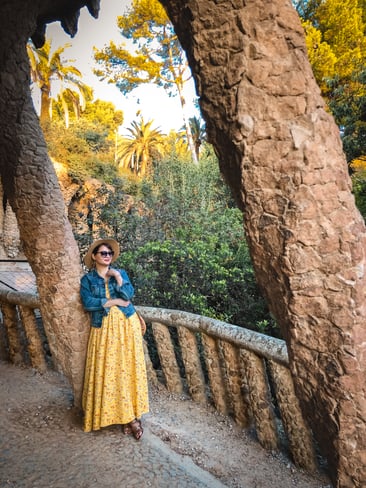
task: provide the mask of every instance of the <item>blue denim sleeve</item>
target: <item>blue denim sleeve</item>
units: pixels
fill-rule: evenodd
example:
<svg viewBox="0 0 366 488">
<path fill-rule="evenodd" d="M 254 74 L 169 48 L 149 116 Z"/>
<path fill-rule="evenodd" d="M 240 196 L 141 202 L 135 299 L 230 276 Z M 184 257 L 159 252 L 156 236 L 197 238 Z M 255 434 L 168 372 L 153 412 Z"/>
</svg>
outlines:
<svg viewBox="0 0 366 488">
<path fill-rule="evenodd" d="M 81 278 L 80 294 L 82 303 L 85 310 L 91 312 L 93 311 L 104 310 L 103 306 L 108 300 L 104 297 L 96 297 L 93 295 L 91 282 L 86 275 Z"/>
<path fill-rule="evenodd" d="M 127 300 L 131 300 L 134 294 L 134 288 L 130 281 L 130 280 L 125 270 L 121 269 L 119 271 L 121 275 L 123 282 L 122 281 L 122 286 L 116 286 L 116 291 L 122 299 Z"/>
</svg>

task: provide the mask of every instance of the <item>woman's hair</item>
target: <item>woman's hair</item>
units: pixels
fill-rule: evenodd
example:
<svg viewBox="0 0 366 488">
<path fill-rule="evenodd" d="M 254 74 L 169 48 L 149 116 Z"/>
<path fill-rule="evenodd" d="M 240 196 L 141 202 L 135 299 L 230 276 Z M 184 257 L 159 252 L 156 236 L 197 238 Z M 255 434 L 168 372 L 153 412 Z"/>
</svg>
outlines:
<svg viewBox="0 0 366 488">
<path fill-rule="evenodd" d="M 104 246 L 108 248 L 110 251 L 114 251 L 113 250 L 110 244 L 106 243 L 102 243 L 100 244 L 94 248 L 93 253 L 92 251 L 92 255 L 95 255 L 98 251 L 100 248 L 100 247 Z"/>
</svg>

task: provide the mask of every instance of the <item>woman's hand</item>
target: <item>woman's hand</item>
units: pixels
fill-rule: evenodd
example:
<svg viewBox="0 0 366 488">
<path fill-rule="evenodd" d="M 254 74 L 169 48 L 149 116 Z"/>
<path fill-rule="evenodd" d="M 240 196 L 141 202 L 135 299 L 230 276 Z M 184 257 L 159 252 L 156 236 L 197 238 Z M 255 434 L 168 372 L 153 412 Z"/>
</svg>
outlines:
<svg viewBox="0 0 366 488">
<path fill-rule="evenodd" d="M 111 268 L 109 268 L 106 274 L 106 276 L 113 277 L 116 279 L 118 285 L 121 286 L 123 281 L 120 273 L 117 269 Z"/>
<path fill-rule="evenodd" d="M 109 308 L 113 306 L 118 306 L 127 307 L 130 303 L 130 301 L 127 301 L 120 298 L 116 298 L 114 299 L 110 299 L 104 304 L 104 308 Z"/>
</svg>

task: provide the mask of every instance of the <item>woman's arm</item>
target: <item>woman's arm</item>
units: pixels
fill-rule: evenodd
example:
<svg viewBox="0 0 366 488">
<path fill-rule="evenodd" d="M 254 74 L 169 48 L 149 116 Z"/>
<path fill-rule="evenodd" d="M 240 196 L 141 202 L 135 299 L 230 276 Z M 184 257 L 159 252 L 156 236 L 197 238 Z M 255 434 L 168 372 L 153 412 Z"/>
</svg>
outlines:
<svg viewBox="0 0 366 488">
<path fill-rule="evenodd" d="M 116 299 L 108 299 L 104 305 L 103 304 L 104 308 L 109 308 L 113 306 L 118 306 L 127 307 L 130 303 L 130 301 L 119 298 L 114 298 Z"/>
<path fill-rule="evenodd" d="M 92 292 L 90 280 L 88 279 L 87 274 L 81 278 L 80 293 L 81 299 L 83 306 L 85 310 L 90 312 L 95 311 L 102 310 L 107 300 L 105 297 L 95 297 Z"/>
<path fill-rule="evenodd" d="M 120 306 L 127 307 L 130 302 L 122 298 L 108 299 L 106 297 L 100 298 L 94 296 L 92 291 L 90 282 L 86 275 L 81 280 L 80 294 L 83 305 L 86 311 L 92 312 L 94 311 L 103 310 L 103 308 L 109 308 L 113 306 Z"/>
<path fill-rule="evenodd" d="M 134 295 L 134 288 L 130 281 L 130 280 L 125 270 L 121 269 L 117 270 L 117 269 L 110 268 L 108 272 L 109 276 L 113 276 L 116 279 L 117 285 L 115 289 L 116 292 L 122 300 L 130 301 Z"/>
</svg>

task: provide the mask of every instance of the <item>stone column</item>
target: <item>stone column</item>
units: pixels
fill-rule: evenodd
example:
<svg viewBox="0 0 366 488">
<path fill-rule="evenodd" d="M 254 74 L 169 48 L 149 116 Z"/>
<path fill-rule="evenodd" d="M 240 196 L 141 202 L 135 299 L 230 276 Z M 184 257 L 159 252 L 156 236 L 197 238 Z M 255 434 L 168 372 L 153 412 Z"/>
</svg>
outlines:
<svg viewBox="0 0 366 488">
<path fill-rule="evenodd" d="M 79 252 L 64 210 L 64 203 L 53 166 L 48 156 L 46 146 L 32 102 L 29 87 L 29 68 L 25 45 L 35 28 L 39 5 L 19 0 L 14 2 L 2 2 L 0 9 L 0 18 L 8 20 L 2 24 L 0 50 L 0 64 L 1 68 L 0 87 L 0 171 L 3 187 L 17 219 L 25 254 L 37 279 L 43 320 L 55 364 L 69 379 L 75 394 L 75 403 L 79 404 L 83 375 L 84 359 L 89 322 L 79 300 L 79 282 L 81 271 Z"/>
<path fill-rule="evenodd" d="M 220 166 L 244 214 L 244 224 L 258 281 L 281 328 L 288 345 L 292 373 L 303 411 L 312 427 L 323 453 L 328 459 L 330 472 L 336 486 L 359 487 L 366 485 L 366 374 L 365 225 L 355 205 L 338 128 L 326 110 L 307 58 L 303 31 L 298 17 L 289 0 L 205 0 L 162 0 L 186 51 L 195 80 L 209 138 L 219 153 Z"/>
</svg>

